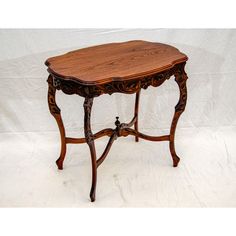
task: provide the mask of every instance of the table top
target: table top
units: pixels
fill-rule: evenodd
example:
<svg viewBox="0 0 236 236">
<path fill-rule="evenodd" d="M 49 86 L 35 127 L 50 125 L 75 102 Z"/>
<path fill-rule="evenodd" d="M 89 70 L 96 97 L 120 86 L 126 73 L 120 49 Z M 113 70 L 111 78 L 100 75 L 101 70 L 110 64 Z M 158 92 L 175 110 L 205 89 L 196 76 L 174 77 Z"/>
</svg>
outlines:
<svg viewBox="0 0 236 236">
<path fill-rule="evenodd" d="M 180 63 L 187 61 L 187 56 L 179 51 L 178 49 L 169 45 L 154 42 L 150 42 L 139 40 L 131 41 L 119 43 L 113 43 L 89 47 L 69 52 L 65 54 L 47 59 L 45 63 L 48 67 L 48 72 L 65 80 L 72 80 L 86 85 L 90 84 L 94 85 L 108 83 L 114 81 L 121 81 L 139 78 L 161 72 L 167 70 Z"/>
</svg>

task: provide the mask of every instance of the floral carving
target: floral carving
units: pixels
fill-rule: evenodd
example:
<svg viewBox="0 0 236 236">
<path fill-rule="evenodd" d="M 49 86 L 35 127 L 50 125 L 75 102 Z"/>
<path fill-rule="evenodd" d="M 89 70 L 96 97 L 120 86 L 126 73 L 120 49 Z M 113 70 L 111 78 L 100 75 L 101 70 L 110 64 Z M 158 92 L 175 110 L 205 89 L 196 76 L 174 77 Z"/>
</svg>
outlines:
<svg viewBox="0 0 236 236">
<path fill-rule="evenodd" d="M 84 103 L 84 115 L 85 113 L 84 120 L 84 130 L 85 138 L 87 143 L 91 143 L 94 139 L 91 129 L 90 123 L 91 113 L 92 106 L 93 102 L 93 98 L 87 98 L 86 96 Z"/>
<path fill-rule="evenodd" d="M 185 108 L 187 99 L 187 92 L 186 81 L 188 78 L 186 72 L 184 71 L 184 67 L 180 67 L 175 73 L 175 80 L 177 83 L 179 87 L 180 93 L 180 97 L 178 102 L 175 108 L 176 112 L 183 112 Z"/>
</svg>

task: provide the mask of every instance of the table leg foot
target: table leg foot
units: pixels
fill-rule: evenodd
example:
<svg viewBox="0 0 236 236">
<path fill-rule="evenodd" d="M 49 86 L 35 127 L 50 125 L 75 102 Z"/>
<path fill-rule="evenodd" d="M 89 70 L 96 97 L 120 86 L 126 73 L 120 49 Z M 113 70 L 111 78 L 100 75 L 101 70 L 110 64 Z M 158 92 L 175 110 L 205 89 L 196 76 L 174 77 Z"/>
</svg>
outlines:
<svg viewBox="0 0 236 236">
<path fill-rule="evenodd" d="M 173 157 L 173 167 L 177 167 L 180 160 L 180 159 L 177 155 Z"/>
<path fill-rule="evenodd" d="M 91 202 L 94 202 L 95 200 L 95 191 L 97 191 L 93 188 L 91 188 L 90 195 Z"/>
<path fill-rule="evenodd" d="M 180 160 L 176 153 L 175 148 L 174 141 L 175 143 L 175 134 L 177 123 L 181 114 L 182 114 L 185 109 L 186 104 L 187 100 L 187 91 L 186 82 L 188 77 L 184 70 L 184 66 L 183 64 L 175 73 L 175 81 L 177 82 L 179 89 L 180 93 L 179 100 L 176 106 L 175 107 L 175 111 L 171 126 L 170 133 L 170 139 L 169 146 L 171 154 L 173 161 L 173 166 L 176 167 L 177 167 Z"/>
<path fill-rule="evenodd" d="M 56 164 L 59 170 L 63 170 L 63 159 L 62 161 L 60 156 L 58 160 L 57 158 Z"/>
<path fill-rule="evenodd" d="M 172 154 L 173 166 L 173 167 L 177 167 L 180 160 L 180 159 L 176 154 Z"/>
</svg>

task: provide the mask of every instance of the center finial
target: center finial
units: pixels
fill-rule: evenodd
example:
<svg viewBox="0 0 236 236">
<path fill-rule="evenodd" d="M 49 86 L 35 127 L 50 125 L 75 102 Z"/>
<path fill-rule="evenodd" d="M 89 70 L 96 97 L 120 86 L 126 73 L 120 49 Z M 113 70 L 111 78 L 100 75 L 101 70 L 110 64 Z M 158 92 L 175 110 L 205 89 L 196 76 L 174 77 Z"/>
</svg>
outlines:
<svg viewBox="0 0 236 236">
<path fill-rule="evenodd" d="M 115 125 L 118 126 L 120 125 L 119 117 L 117 116 L 116 118 Z"/>
</svg>

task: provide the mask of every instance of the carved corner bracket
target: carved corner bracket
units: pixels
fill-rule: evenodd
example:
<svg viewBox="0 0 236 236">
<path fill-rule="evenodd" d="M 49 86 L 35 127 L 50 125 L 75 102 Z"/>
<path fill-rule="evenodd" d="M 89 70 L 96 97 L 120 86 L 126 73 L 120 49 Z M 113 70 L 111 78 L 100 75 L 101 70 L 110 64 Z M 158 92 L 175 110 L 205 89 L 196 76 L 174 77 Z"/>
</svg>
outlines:
<svg viewBox="0 0 236 236">
<path fill-rule="evenodd" d="M 48 84 L 48 102 L 50 113 L 53 115 L 60 114 L 60 112 L 61 112 L 59 107 L 57 106 L 55 98 L 56 88 L 56 86 L 55 86 L 53 77 L 50 74 L 47 80 Z"/>
<path fill-rule="evenodd" d="M 176 106 L 175 107 L 175 111 L 178 112 L 182 113 L 185 109 L 186 104 L 187 100 L 187 91 L 186 82 L 188 78 L 188 77 L 185 71 L 184 66 L 185 68 L 185 63 L 177 69 L 174 74 L 175 76 L 175 80 L 177 83 L 179 87 L 180 93 L 180 97 L 178 102 Z"/>
</svg>

